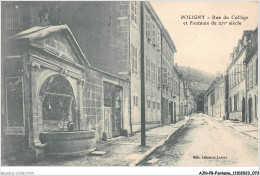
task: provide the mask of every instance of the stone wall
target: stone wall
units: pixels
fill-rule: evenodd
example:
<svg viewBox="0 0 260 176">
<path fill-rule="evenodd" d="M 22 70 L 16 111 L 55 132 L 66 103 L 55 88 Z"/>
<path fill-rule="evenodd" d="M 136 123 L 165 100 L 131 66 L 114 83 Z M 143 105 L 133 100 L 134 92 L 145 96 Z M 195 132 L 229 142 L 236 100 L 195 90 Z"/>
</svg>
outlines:
<svg viewBox="0 0 260 176">
<path fill-rule="evenodd" d="M 89 68 L 85 70 L 84 78 L 86 81 L 83 87 L 83 110 L 81 126 L 81 130 L 96 130 L 96 139 L 99 140 L 102 138 L 102 134 L 104 131 L 104 104 L 103 83 L 104 81 L 113 84 L 120 86 L 123 90 L 123 118 L 122 116 L 123 121 L 122 128 L 130 132 L 130 124 L 129 120 L 130 116 L 129 94 L 129 82 L 123 80 L 105 73 L 104 72 Z"/>
</svg>

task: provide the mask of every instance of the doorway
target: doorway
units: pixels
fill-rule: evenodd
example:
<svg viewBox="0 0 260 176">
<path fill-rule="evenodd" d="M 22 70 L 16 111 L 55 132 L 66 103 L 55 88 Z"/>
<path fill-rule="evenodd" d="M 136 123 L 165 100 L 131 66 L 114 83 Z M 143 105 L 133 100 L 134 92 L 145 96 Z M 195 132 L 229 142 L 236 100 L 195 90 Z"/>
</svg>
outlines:
<svg viewBox="0 0 260 176">
<path fill-rule="evenodd" d="M 169 113 L 171 121 L 171 123 L 174 123 L 173 116 L 173 103 L 174 102 L 170 101 L 169 106 Z"/>
<path fill-rule="evenodd" d="M 176 123 L 176 103 L 174 103 L 174 123 Z"/>
<path fill-rule="evenodd" d="M 122 88 L 118 86 L 108 83 L 104 82 L 103 86 L 104 90 L 104 133 L 105 131 L 108 135 L 108 137 L 115 137 L 121 135 L 122 123 Z"/>
<path fill-rule="evenodd" d="M 242 122 L 245 122 L 245 98 L 243 98 L 242 101 Z"/>
<path fill-rule="evenodd" d="M 252 98 L 250 97 L 248 101 L 248 106 L 249 110 L 248 108 L 249 114 L 249 120 L 248 118 L 250 124 L 252 121 Z"/>
</svg>

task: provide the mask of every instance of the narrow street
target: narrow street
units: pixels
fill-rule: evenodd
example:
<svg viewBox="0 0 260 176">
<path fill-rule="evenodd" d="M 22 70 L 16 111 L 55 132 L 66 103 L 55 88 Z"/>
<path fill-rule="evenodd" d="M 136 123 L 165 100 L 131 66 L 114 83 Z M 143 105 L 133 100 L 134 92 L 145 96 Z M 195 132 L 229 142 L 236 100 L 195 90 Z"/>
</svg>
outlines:
<svg viewBox="0 0 260 176">
<path fill-rule="evenodd" d="M 190 122 L 188 123 L 179 130 L 162 146 L 152 154 L 144 161 L 139 165 L 144 166 L 211 166 L 257 166 L 258 163 L 257 140 L 239 133 L 222 123 L 211 117 L 199 114 L 201 115 L 192 116 Z"/>
</svg>

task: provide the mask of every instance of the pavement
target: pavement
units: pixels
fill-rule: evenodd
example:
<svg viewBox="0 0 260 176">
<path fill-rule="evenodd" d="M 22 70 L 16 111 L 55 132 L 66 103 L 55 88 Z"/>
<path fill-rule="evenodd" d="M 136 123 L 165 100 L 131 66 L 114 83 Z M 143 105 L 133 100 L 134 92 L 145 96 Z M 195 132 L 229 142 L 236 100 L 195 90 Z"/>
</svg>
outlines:
<svg viewBox="0 0 260 176">
<path fill-rule="evenodd" d="M 83 155 L 74 155 L 62 157 L 56 157 L 48 156 L 46 159 L 34 164 L 34 165 L 39 166 L 135 166 L 137 165 L 148 156 L 155 150 L 162 145 L 177 131 L 182 127 L 189 121 L 189 117 L 185 117 L 184 119 L 179 121 L 174 124 L 171 124 L 147 130 L 146 133 L 146 146 L 141 146 L 141 136 L 140 132 L 134 134 L 128 137 L 121 136 L 116 138 L 110 139 L 107 141 L 102 141 L 97 143 L 97 147 L 96 149 L 97 153 L 91 153 Z"/>
<path fill-rule="evenodd" d="M 258 143 L 256 139 L 242 134 L 245 133 L 252 134 L 247 132 L 254 128 L 254 126 L 248 126 L 243 123 L 235 123 L 228 120 L 222 121 L 218 118 L 208 116 L 201 114 L 193 115 L 189 122 L 173 134 L 165 144 L 160 147 L 141 162 L 138 166 L 166 166 L 189 167 L 206 167 L 225 166 L 229 167 L 234 166 L 243 166 L 254 167 L 258 165 Z M 247 126 L 250 129 L 246 129 Z"/>
<path fill-rule="evenodd" d="M 220 123 L 221 123 L 226 126 L 234 130 L 235 131 L 252 138 L 257 139 L 258 139 L 258 129 L 257 125 L 253 124 L 249 124 L 238 121 L 226 120 L 222 120 L 224 119 L 208 116 L 211 118 L 216 120 Z"/>
<path fill-rule="evenodd" d="M 141 146 L 141 136 L 140 132 L 132 134 L 128 137 L 122 136 L 110 139 L 107 141 L 101 141 L 97 143 L 96 152 L 94 153 L 88 153 L 75 155 L 57 156 L 49 156 L 42 160 L 36 163 L 28 164 L 35 166 L 135 166 L 139 165 L 142 161 L 146 159 L 157 149 L 165 144 L 165 142 L 169 140 L 169 138 L 179 131 L 181 131 L 182 127 L 189 122 L 194 117 L 195 119 L 197 115 L 212 119 L 212 120 L 217 122 L 223 125 L 224 127 L 232 129 L 236 133 L 240 133 L 248 136 L 251 138 L 258 139 L 258 130 L 257 126 L 250 125 L 243 123 L 235 123 L 234 121 L 226 120 L 209 116 L 204 114 L 196 114 L 196 115 L 188 116 L 174 124 L 171 124 L 147 130 L 146 133 L 146 146 Z M 151 162 L 158 162 L 155 160 L 151 160 Z"/>
</svg>

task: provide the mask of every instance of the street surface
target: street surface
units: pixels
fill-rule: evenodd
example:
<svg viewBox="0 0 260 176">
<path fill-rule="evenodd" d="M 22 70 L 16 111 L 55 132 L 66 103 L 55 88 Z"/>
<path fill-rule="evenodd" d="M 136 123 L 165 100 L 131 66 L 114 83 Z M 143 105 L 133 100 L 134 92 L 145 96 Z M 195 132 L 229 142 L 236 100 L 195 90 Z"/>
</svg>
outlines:
<svg viewBox="0 0 260 176">
<path fill-rule="evenodd" d="M 139 165 L 143 166 L 258 166 L 258 160 L 257 139 L 244 135 L 217 121 L 219 119 L 200 114 L 192 116 L 190 122 L 177 131 L 164 145 L 159 148 L 144 161 Z"/>
</svg>

